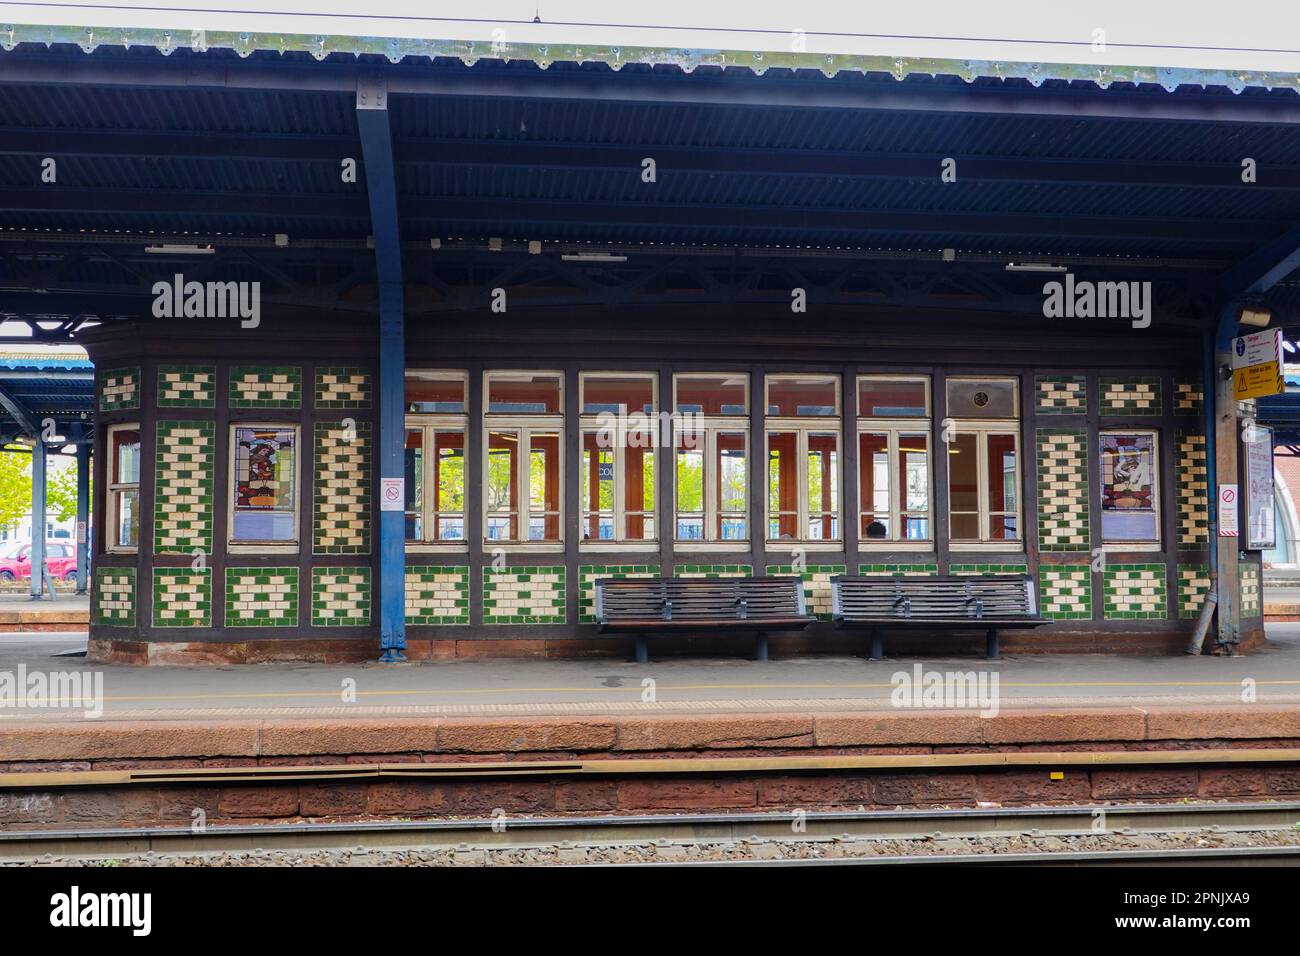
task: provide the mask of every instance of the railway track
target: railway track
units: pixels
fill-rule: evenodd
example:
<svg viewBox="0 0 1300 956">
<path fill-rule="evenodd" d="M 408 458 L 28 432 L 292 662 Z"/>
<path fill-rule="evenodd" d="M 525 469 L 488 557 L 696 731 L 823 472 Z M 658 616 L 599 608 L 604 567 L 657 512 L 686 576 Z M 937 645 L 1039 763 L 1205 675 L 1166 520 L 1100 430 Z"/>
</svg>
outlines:
<svg viewBox="0 0 1300 956">
<path fill-rule="evenodd" d="M 1282 802 L 914 810 L 559 817 L 505 817 L 412 821 L 403 820 L 215 826 L 200 828 L 134 828 L 0 832 L 0 865 L 53 860 L 73 862 L 138 858 L 201 858 L 224 854 L 315 854 L 335 852 L 365 855 L 408 852 L 446 854 L 448 862 L 501 862 L 492 857 L 517 850 L 540 853 L 542 862 L 575 864 L 621 862 L 600 857 L 637 847 L 652 858 L 626 860 L 633 864 L 745 865 L 1008 864 L 1097 865 L 1132 863 L 1161 865 L 1217 862 L 1222 865 L 1300 865 L 1300 838 L 1288 845 L 1184 846 L 1189 836 L 1211 842 L 1229 837 L 1279 842 L 1292 839 L 1300 825 L 1300 802 Z M 1183 846 L 1120 847 L 1104 850 L 1070 849 L 1071 842 L 1100 837 L 1123 842 L 1135 838 L 1180 840 Z M 1016 839 L 1062 844 L 1056 851 L 1015 852 Z M 906 849 L 911 844 L 923 853 L 878 852 L 882 847 Z"/>
</svg>

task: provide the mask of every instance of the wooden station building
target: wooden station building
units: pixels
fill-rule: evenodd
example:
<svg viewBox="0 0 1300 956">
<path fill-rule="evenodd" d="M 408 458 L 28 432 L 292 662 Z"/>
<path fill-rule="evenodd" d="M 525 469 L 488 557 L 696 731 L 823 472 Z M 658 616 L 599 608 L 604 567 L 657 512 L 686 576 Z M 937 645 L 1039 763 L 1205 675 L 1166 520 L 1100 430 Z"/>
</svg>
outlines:
<svg viewBox="0 0 1300 956">
<path fill-rule="evenodd" d="M 454 43 L 208 34 L 200 51 L 148 30 L 125 38 L 19 27 L 0 55 L 0 313 L 32 324 L 38 339 L 80 342 L 96 364 L 91 655 L 103 660 L 149 663 L 627 653 L 594 625 L 593 580 L 610 576 L 801 575 L 817 626 L 772 644 L 776 655 L 856 648 L 828 619 L 831 576 L 1029 573 L 1048 626 L 1007 638 L 1007 651 L 1180 651 L 1212 586 L 1220 604 L 1214 646 L 1247 648 L 1263 639 L 1260 552 L 1220 534 L 1213 489 L 1238 478 L 1238 408 L 1220 384 L 1243 310 L 1283 327 L 1295 310 L 1300 212 L 1300 103 L 1295 78 L 1133 68 L 1098 79 L 1071 65 L 981 64 L 771 55 L 760 72 L 740 54 L 513 47 L 503 53 Z M 896 653 L 967 652 L 969 638 L 939 633 L 898 640 Z M 662 651 L 726 648 L 719 637 L 666 640 Z"/>
</svg>

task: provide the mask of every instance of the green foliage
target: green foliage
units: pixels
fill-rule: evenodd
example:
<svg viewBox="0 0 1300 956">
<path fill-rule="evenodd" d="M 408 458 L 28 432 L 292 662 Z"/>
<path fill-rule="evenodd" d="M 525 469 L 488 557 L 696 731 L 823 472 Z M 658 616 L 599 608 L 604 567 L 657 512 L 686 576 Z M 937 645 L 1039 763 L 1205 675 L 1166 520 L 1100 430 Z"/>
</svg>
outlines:
<svg viewBox="0 0 1300 956">
<path fill-rule="evenodd" d="M 31 455 L 19 452 L 0 451 L 0 528 L 8 529 L 14 527 L 22 517 L 30 511 L 31 499 Z"/>
<path fill-rule="evenodd" d="M 67 467 L 58 472 L 52 472 L 47 481 L 47 514 L 53 519 L 61 522 L 74 519 L 76 515 L 76 499 L 77 475 L 75 467 Z"/>
</svg>

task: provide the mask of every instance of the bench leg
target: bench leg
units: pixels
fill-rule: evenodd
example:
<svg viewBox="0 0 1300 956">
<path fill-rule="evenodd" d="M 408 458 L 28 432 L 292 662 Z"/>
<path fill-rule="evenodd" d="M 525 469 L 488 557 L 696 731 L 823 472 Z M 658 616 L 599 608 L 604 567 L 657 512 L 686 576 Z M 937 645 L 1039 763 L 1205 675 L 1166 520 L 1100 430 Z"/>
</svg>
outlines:
<svg viewBox="0 0 1300 956">
<path fill-rule="evenodd" d="M 635 639 L 635 661 L 638 663 L 648 663 L 648 650 L 646 642 L 642 636 Z"/>
<path fill-rule="evenodd" d="M 986 658 L 992 660 L 999 659 L 999 648 L 998 633 L 996 629 L 989 629 L 986 633 Z"/>
<path fill-rule="evenodd" d="M 883 656 L 883 636 L 881 631 L 877 629 L 873 629 L 870 633 L 870 659 L 874 661 L 882 660 Z"/>
<path fill-rule="evenodd" d="M 765 662 L 769 660 L 768 637 L 766 633 L 758 633 L 756 637 L 756 661 Z"/>
</svg>

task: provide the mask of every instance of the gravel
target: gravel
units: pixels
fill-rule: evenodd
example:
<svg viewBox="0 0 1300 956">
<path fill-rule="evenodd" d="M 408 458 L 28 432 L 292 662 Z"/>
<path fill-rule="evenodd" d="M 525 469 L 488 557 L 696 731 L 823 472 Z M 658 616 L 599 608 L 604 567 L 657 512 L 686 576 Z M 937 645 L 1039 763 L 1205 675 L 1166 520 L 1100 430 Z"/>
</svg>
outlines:
<svg viewBox="0 0 1300 956">
<path fill-rule="evenodd" d="M 1097 833 L 1049 836 L 1024 834 L 906 839 L 843 838 L 759 839 L 716 841 L 659 841 L 631 843 L 542 845 L 503 848 L 455 847 L 288 849 L 228 851 L 201 853 L 157 853 L 105 858 L 46 855 L 36 859 L 0 861 L 0 865 L 23 866 L 148 867 L 153 866 L 231 867 L 373 866 L 525 866 L 725 861 L 828 860 L 850 857 L 938 856 L 1139 850 L 1170 850 L 1300 846 L 1300 828 L 1244 831 L 1194 831 L 1155 833 Z"/>
</svg>

